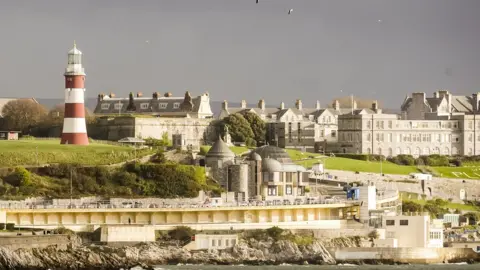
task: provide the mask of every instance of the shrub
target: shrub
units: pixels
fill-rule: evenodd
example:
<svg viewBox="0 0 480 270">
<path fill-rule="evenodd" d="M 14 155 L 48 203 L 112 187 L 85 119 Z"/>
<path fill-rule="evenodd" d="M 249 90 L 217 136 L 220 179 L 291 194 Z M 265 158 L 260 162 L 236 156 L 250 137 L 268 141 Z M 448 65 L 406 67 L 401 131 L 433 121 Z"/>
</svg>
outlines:
<svg viewBox="0 0 480 270">
<path fill-rule="evenodd" d="M 371 231 L 368 235 L 368 237 L 372 240 L 377 239 L 379 238 L 379 234 L 377 230 L 375 230 Z"/>
<path fill-rule="evenodd" d="M 421 165 L 434 166 L 449 166 L 449 160 L 447 156 L 446 156 L 435 154 L 427 156 L 421 156 L 418 158 L 417 159 L 417 165 L 420 165 L 418 161 L 422 160 L 421 161 Z"/>
<path fill-rule="evenodd" d="M 281 235 L 284 233 L 284 230 L 276 226 L 266 229 L 266 231 L 267 235 L 275 240 L 280 240 Z"/>
<path fill-rule="evenodd" d="M 9 176 L 6 179 L 8 183 L 16 187 L 23 186 L 27 186 L 31 184 L 31 174 L 29 171 L 22 167 L 16 167 L 13 173 Z"/>
<path fill-rule="evenodd" d="M 184 242 L 190 242 L 195 234 L 195 232 L 192 228 L 185 226 L 177 226 L 176 228 L 168 232 L 168 234 L 170 237 L 172 239 Z"/>
<path fill-rule="evenodd" d="M 415 159 L 410 155 L 397 155 L 397 156 L 389 158 L 388 160 L 391 162 L 396 164 L 399 165 L 413 166 L 415 163 Z"/>
<path fill-rule="evenodd" d="M 167 160 L 165 156 L 163 151 L 157 151 L 157 153 L 151 158 L 151 162 L 156 163 L 165 163 Z"/>
</svg>

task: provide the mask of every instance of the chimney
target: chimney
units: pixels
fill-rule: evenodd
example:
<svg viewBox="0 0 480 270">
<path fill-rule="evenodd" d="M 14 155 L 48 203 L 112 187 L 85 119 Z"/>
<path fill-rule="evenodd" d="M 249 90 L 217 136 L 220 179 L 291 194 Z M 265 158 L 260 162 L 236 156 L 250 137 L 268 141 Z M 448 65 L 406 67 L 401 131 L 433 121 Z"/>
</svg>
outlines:
<svg viewBox="0 0 480 270">
<path fill-rule="evenodd" d="M 228 110 L 228 103 L 225 99 L 222 104 L 222 109 L 224 110 Z"/>
<path fill-rule="evenodd" d="M 375 113 L 380 114 L 382 113 L 382 110 L 378 108 L 378 102 L 376 99 L 372 104 L 372 109 Z"/>
<path fill-rule="evenodd" d="M 116 95 L 112 92 L 110 92 L 109 96 L 110 98 L 114 98 L 115 96 Z"/>
<path fill-rule="evenodd" d="M 284 102 L 281 102 L 280 107 L 281 110 L 285 109 L 285 105 Z"/>
<path fill-rule="evenodd" d="M 106 95 L 102 93 L 101 92 L 98 96 L 97 100 L 98 102 L 103 101 L 103 100 L 105 96 Z"/>
<path fill-rule="evenodd" d="M 168 92 L 164 94 L 164 97 L 172 97 L 172 93 L 170 92 Z"/>
<path fill-rule="evenodd" d="M 333 104 L 333 109 L 337 111 L 341 110 L 340 109 L 340 104 L 338 100 L 335 100 Z"/>
<path fill-rule="evenodd" d="M 258 104 L 258 108 L 262 110 L 265 110 L 265 103 L 264 99 L 260 99 L 262 100 L 259 100 Z"/>
<path fill-rule="evenodd" d="M 137 92 L 137 97 L 142 97 L 143 95 L 143 93 L 141 92 Z"/>
<path fill-rule="evenodd" d="M 357 108 L 357 104 L 356 100 L 353 100 L 353 101 L 352 105 L 354 110 L 358 109 Z"/>
<path fill-rule="evenodd" d="M 472 94 L 472 98 L 473 108 L 475 111 L 479 111 L 480 107 L 479 102 L 480 104 L 480 92 L 479 92 Z"/>
<path fill-rule="evenodd" d="M 247 107 L 247 104 L 245 100 L 242 100 L 241 103 L 241 108 L 244 109 Z"/>
<path fill-rule="evenodd" d="M 154 98 L 152 99 L 157 99 L 158 100 L 160 96 L 161 95 L 157 92 L 154 92 L 152 96 Z"/>
<path fill-rule="evenodd" d="M 300 99 L 297 99 L 295 105 L 298 110 L 302 110 L 303 109 L 302 102 Z"/>
<path fill-rule="evenodd" d="M 449 92 L 448 90 L 440 90 L 439 92 L 438 90 L 438 94 L 440 98 L 445 97 L 447 100 L 448 106 L 447 104 L 448 108 L 447 106 L 448 109 L 448 112 L 451 113 L 452 103 L 452 96 Z"/>
<path fill-rule="evenodd" d="M 322 109 L 321 108 L 321 107 L 320 103 L 317 99 L 315 109 L 318 110 Z"/>
</svg>

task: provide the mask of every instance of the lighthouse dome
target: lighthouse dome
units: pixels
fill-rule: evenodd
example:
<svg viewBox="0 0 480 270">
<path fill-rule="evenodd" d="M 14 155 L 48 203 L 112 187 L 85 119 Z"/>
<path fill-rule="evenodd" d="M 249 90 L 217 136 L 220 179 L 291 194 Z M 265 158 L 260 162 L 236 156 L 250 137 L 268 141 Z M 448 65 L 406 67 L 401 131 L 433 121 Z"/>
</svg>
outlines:
<svg viewBox="0 0 480 270">
<path fill-rule="evenodd" d="M 67 53 L 70 55 L 81 55 L 82 53 L 81 51 L 76 48 L 76 44 L 74 41 L 74 47 Z"/>
</svg>

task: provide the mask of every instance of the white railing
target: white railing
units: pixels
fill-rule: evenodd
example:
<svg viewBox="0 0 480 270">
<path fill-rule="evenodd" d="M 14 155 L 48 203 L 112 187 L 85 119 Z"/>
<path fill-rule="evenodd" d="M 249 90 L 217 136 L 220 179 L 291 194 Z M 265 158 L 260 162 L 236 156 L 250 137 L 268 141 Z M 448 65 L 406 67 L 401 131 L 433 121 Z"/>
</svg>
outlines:
<svg viewBox="0 0 480 270">
<path fill-rule="evenodd" d="M 181 203 L 173 204 L 158 204 L 154 203 L 148 204 L 133 202 L 124 202 L 119 204 L 115 204 L 103 202 L 76 204 L 44 204 L 22 203 L 4 203 L 0 204 L 0 209 L 33 209 L 31 210 L 40 209 L 174 209 L 197 208 L 219 208 L 242 207 L 268 207 L 291 206 L 319 205 L 334 204 L 352 204 L 352 201 L 342 200 L 335 198 L 329 199 L 308 199 L 304 201 L 294 201 L 293 203 L 289 201 L 269 201 L 247 202 L 227 203 L 217 204 L 209 203 L 185 204 Z"/>
</svg>

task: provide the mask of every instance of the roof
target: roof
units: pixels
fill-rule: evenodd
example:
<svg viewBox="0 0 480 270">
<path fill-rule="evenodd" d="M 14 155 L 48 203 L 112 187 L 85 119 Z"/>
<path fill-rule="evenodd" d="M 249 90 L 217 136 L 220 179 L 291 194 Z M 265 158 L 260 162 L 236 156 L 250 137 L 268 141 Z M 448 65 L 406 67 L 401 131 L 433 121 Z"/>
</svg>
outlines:
<svg viewBox="0 0 480 270">
<path fill-rule="evenodd" d="M 278 161 L 274 159 L 270 158 L 264 158 L 262 161 L 262 171 L 267 172 L 278 172 L 283 171 L 282 164 Z"/>
<path fill-rule="evenodd" d="M 163 116 L 164 115 L 185 115 L 189 113 L 199 113 L 213 116 L 210 106 L 209 98 L 202 100 L 203 96 L 191 97 L 192 109 L 190 110 L 185 109 L 183 105 L 184 105 L 187 100 L 183 97 L 160 97 L 156 98 L 152 97 L 133 97 L 134 110 L 129 109 L 130 97 L 124 98 L 110 98 L 109 96 L 105 96 L 97 102 L 97 105 L 94 111 L 95 114 L 120 114 L 131 113 L 150 114 Z M 120 108 L 117 104 L 121 104 Z"/>
<path fill-rule="evenodd" d="M 76 48 L 76 44 L 74 41 L 74 47 L 67 53 L 70 54 L 74 54 L 81 55 L 82 53 L 81 51 Z"/>
<path fill-rule="evenodd" d="M 261 156 L 257 153 L 253 151 L 252 150 L 248 156 L 250 160 L 258 161 L 262 160 Z"/>
<path fill-rule="evenodd" d="M 235 157 L 235 155 L 230 149 L 227 144 L 223 141 L 223 140 L 219 135 L 219 137 L 217 140 L 209 150 L 206 155 L 206 157 Z"/>
<path fill-rule="evenodd" d="M 128 137 L 121 139 L 117 142 L 124 143 L 145 143 L 145 141 L 144 140 L 132 137 Z"/>
<path fill-rule="evenodd" d="M 290 157 L 286 151 L 282 148 L 281 148 L 274 146 L 269 145 L 265 145 L 252 150 L 256 153 L 260 155 L 262 159 L 269 158 L 275 159 L 281 163 L 293 163 Z"/>
</svg>

